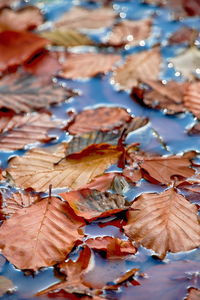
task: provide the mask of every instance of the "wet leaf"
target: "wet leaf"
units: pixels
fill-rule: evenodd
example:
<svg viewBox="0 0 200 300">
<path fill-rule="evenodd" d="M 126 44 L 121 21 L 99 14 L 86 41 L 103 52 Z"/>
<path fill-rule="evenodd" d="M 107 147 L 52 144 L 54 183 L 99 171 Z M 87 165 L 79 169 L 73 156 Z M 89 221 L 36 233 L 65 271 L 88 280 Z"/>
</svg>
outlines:
<svg viewBox="0 0 200 300">
<path fill-rule="evenodd" d="M 128 271 L 124 274 L 120 276 L 116 279 L 114 280 L 114 284 L 110 284 L 103 287 L 104 290 L 112 290 L 116 289 L 123 283 L 129 280 L 130 282 L 132 279 L 132 278 L 139 269 L 134 268 Z"/>
<path fill-rule="evenodd" d="M 131 254 L 135 254 L 137 250 L 130 241 L 121 240 L 118 238 L 114 238 L 109 236 L 105 236 L 103 237 L 99 237 L 95 238 L 87 239 L 85 243 L 91 248 L 96 250 L 100 250 L 106 252 L 106 257 L 109 259 L 114 259 L 125 256 Z"/>
<path fill-rule="evenodd" d="M 43 17 L 39 9 L 35 6 L 27 6 L 15 11 L 9 8 L 5 8 L 0 11 L 0 31 L 10 30 L 19 31 L 33 30 L 34 29 L 43 23 Z"/>
<path fill-rule="evenodd" d="M 151 193 L 144 194 L 138 197 L 136 201 L 133 202 L 132 207 L 133 211 L 129 211 L 127 215 L 128 222 L 124 229 L 127 236 L 132 240 L 134 240 L 140 243 L 145 247 L 153 250 L 157 253 L 159 257 L 163 259 L 168 251 L 175 253 L 176 252 L 191 250 L 197 248 L 200 244 L 200 229 L 197 214 L 197 209 L 195 205 L 189 203 L 183 196 L 179 194 L 172 188 L 171 188 L 159 194 Z"/>
<path fill-rule="evenodd" d="M 34 110 L 39 110 L 42 108 L 49 108 L 50 105 L 62 102 L 71 96 L 72 96 L 72 92 L 64 89 L 60 86 L 54 85 L 51 83 L 43 82 L 42 80 L 30 75 L 24 74 L 19 74 L 15 73 L 7 76 L 0 80 L 0 108 L 6 108 L 13 111 L 17 113 L 24 112 L 30 112 Z"/>
<path fill-rule="evenodd" d="M 162 82 L 149 80 L 145 80 L 145 84 L 149 87 L 142 89 L 136 87 L 132 89 L 131 96 L 134 100 L 138 101 L 141 104 L 156 109 L 162 109 L 166 111 L 166 113 L 171 114 L 183 112 L 185 111 L 183 104 L 183 100 L 184 94 L 188 86 L 188 83 L 179 83 L 174 81 L 170 81 L 166 84 L 162 84 Z"/>
<path fill-rule="evenodd" d="M 112 215 L 128 208 L 125 200 L 123 196 L 116 194 L 112 194 L 108 192 L 100 192 L 96 190 L 84 189 L 79 190 L 61 194 L 59 195 L 66 201 L 67 201 L 76 214 L 77 215 L 82 217 L 90 221 L 98 218 Z"/>
<path fill-rule="evenodd" d="M 80 134 L 92 132 L 98 130 L 104 131 L 108 131 L 122 127 L 125 123 L 131 121 L 131 117 L 129 113 L 123 108 L 117 107 L 100 107 L 96 109 L 91 109 L 85 110 L 78 114 L 70 124 L 67 129 L 70 134 Z"/>
<path fill-rule="evenodd" d="M 138 167 L 126 167 L 125 169 L 124 167 L 123 174 L 123 175 L 133 183 L 135 183 L 141 179 L 142 177 L 142 173 L 140 168 Z"/>
<path fill-rule="evenodd" d="M 196 75 L 195 76 L 196 69 L 200 68 L 200 49 L 199 51 L 196 47 L 192 47 L 186 50 L 186 51 L 175 57 L 170 59 L 170 60 L 173 64 L 176 70 L 180 72 L 182 75 L 188 79 L 193 80 Z"/>
<path fill-rule="evenodd" d="M 18 2 L 18 0 L 1 0 L 0 4 L 0 8 L 6 7 L 10 7 L 9 6 Z"/>
<path fill-rule="evenodd" d="M 189 291 L 189 293 L 186 299 L 187 300 L 199 300 L 200 298 L 200 289 L 192 288 L 190 288 Z"/>
<path fill-rule="evenodd" d="M 112 70 L 115 63 L 121 59 L 122 58 L 118 55 L 111 54 L 91 53 L 68 53 L 66 59 L 66 63 L 65 61 L 62 65 L 62 70 L 59 75 L 65 78 L 72 79 L 87 78 L 95 76 L 102 73 L 106 73 Z"/>
<path fill-rule="evenodd" d="M 138 85 L 139 81 L 142 81 L 147 79 L 150 80 L 157 80 L 159 76 L 161 59 L 160 53 L 160 49 L 158 48 L 154 48 L 148 51 L 143 51 L 136 54 L 129 55 L 123 65 L 116 69 L 113 79 L 116 84 L 122 89 L 129 89 L 133 87 Z"/>
<path fill-rule="evenodd" d="M 48 142 L 54 138 L 48 135 L 48 130 L 61 127 L 62 123 L 61 121 L 56 121 L 52 120 L 48 114 L 44 113 L 33 113 L 25 115 L 3 116 L 2 118 L 0 113 L 0 150 L 11 151 L 24 148 L 24 146 L 38 142 Z"/>
<path fill-rule="evenodd" d="M 181 27 L 180 29 L 176 31 L 171 35 L 169 39 L 169 43 L 172 44 L 186 43 L 190 44 L 190 45 L 194 43 L 194 42 L 197 38 L 199 34 L 200 33 L 196 30 L 192 28 L 186 27 Z"/>
<path fill-rule="evenodd" d="M 70 11 L 63 14 L 61 18 L 55 23 L 55 27 L 62 29 L 81 29 L 79 30 L 86 29 L 96 29 L 103 28 L 111 26 L 114 22 L 116 15 L 115 11 L 113 9 L 109 8 L 101 8 L 93 10 L 89 10 L 78 7 L 73 7 Z"/>
<path fill-rule="evenodd" d="M 2 297 L 5 293 L 12 292 L 10 291 L 14 290 L 14 286 L 11 280 L 4 276 L 0 276 L 0 297 Z"/>
<path fill-rule="evenodd" d="M 151 19 L 142 19 L 144 20 L 134 21 L 125 20 L 115 25 L 110 35 L 109 35 L 107 43 L 110 45 L 115 46 L 127 45 L 126 44 L 133 46 L 134 45 L 139 45 L 140 41 L 147 39 L 150 35 L 151 31 L 152 21 Z"/>
<path fill-rule="evenodd" d="M 18 187 L 27 188 L 31 187 L 37 191 L 47 191 L 50 183 L 53 188 L 69 187 L 70 188 L 77 189 L 88 183 L 94 178 L 104 172 L 107 167 L 117 162 L 122 153 L 121 148 L 107 144 L 92 145 L 86 148 L 79 153 L 70 155 L 65 159 L 66 146 L 62 144 L 55 150 L 54 154 L 39 148 L 30 150 L 23 157 L 16 157 L 11 160 L 7 172 L 13 181 Z"/>
<path fill-rule="evenodd" d="M 200 16 L 200 4 L 199 0 L 182 0 L 183 5 L 184 9 L 190 17 L 191 16 Z"/>
<path fill-rule="evenodd" d="M 9 219 L 4 222 L 0 229 L 1 245 L 3 255 L 13 264 L 20 269 L 27 269 L 38 270 L 39 268 L 53 265 L 58 262 L 64 260 L 66 256 L 72 249 L 76 241 L 84 236 L 79 228 L 84 225 L 83 219 L 79 218 L 69 209 L 68 205 L 59 199 L 54 197 L 46 198 L 28 208 L 22 208 Z"/>
<path fill-rule="evenodd" d="M 0 33 L 0 72 L 4 72 L 9 69 L 15 68 L 21 64 L 22 64 L 32 57 L 42 49 L 48 44 L 47 40 L 36 35 L 30 32 L 26 32 L 22 31 L 21 32 L 13 31 L 5 31 Z"/>
<path fill-rule="evenodd" d="M 184 104 L 186 108 L 190 111 L 199 119 L 200 119 L 200 82 L 196 81 L 198 82 L 191 83 L 187 88 L 184 95 Z M 199 52 L 200 54 L 200 51 Z"/>
<path fill-rule="evenodd" d="M 44 32 L 40 35 L 43 37 L 47 39 L 52 43 L 50 44 L 57 45 L 67 47 L 72 47 L 86 45 L 94 45 L 94 42 L 85 35 L 75 30 L 71 29 L 64 30 L 60 29 L 55 29 L 55 30 L 47 32 Z"/>
<path fill-rule="evenodd" d="M 109 188 L 110 189 L 112 183 L 116 175 L 117 174 L 113 172 L 111 173 L 106 173 L 100 176 L 95 177 L 90 183 L 83 187 L 82 188 L 86 189 L 90 189 L 97 190 L 102 192 L 106 192 Z"/>
<path fill-rule="evenodd" d="M 199 135 L 200 133 L 200 122 L 197 122 L 193 127 L 189 129 L 188 134 L 194 135 L 193 134 Z"/>
</svg>

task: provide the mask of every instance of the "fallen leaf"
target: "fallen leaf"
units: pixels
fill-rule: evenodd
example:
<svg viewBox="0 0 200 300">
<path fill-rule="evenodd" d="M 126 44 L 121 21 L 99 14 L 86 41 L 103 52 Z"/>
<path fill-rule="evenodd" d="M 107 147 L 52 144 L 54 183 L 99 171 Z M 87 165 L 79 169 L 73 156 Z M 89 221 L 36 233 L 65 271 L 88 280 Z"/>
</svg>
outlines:
<svg viewBox="0 0 200 300">
<path fill-rule="evenodd" d="M 123 176 L 124 176 L 133 183 L 135 183 L 141 179 L 142 177 L 142 173 L 140 168 L 138 167 L 125 167 L 123 171 Z"/>
<path fill-rule="evenodd" d="M 123 65 L 119 67 L 115 70 L 113 79 L 116 84 L 122 89 L 130 89 L 133 87 L 138 85 L 139 81 L 142 81 L 147 79 L 150 80 L 157 80 L 159 76 L 161 59 L 160 50 L 160 49 L 156 47 L 148 51 L 143 51 L 136 54 L 129 55 Z"/>
<path fill-rule="evenodd" d="M 62 102 L 71 96 L 72 96 L 72 92 L 65 89 L 60 86 L 45 82 L 33 76 L 26 74 L 21 74 L 15 73 L 7 76 L 0 80 L 0 108 L 6 108 L 13 111 L 17 113 L 24 112 L 30 112 L 34 110 L 39 110 L 42 108 L 49 108 L 50 105 Z"/>
<path fill-rule="evenodd" d="M 184 97 L 184 106 L 190 111 L 199 119 L 200 119 L 200 82 L 196 81 L 198 82 L 194 82 L 190 84 L 189 84 L 185 92 Z"/>
<path fill-rule="evenodd" d="M 37 270 L 42 267 L 51 266 L 60 261 L 64 260 L 73 247 L 76 241 L 83 237 L 82 231 L 79 228 L 84 225 L 83 219 L 79 218 L 69 209 L 68 205 L 57 198 L 53 197 L 49 197 L 44 199 L 37 203 L 27 208 L 23 208 L 19 210 L 9 219 L 4 222 L 0 229 L 0 231 L 2 254 L 13 264 L 20 269 L 28 269 Z"/>
<path fill-rule="evenodd" d="M 15 11 L 10 8 L 5 8 L 0 11 L 0 31 L 10 30 L 19 31 L 33 30 L 34 29 L 43 23 L 43 16 L 41 13 L 40 9 L 35 6 L 26 6 L 22 8 L 16 11 Z"/>
<path fill-rule="evenodd" d="M 194 134 L 199 135 L 200 133 L 200 122 L 197 122 L 193 127 L 188 130 L 188 134 L 193 135 Z"/>
<path fill-rule="evenodd" d="M 52 120 L 48 114 L 44 113 L 33 113 L 31 114 L 21 115 L 7 116 L 1 117 L 0 113 L 0 150 L 11 151 L 24 148 L 24 146 L 38 142 L 48 142 L 54 138 L 48 135 L 48 130 L 61 127 L 62 123 L 61 121 L 56 121 Z"/>
<path fill-rule="evenodd" d="M 0 297 L 1 297 L 5 294 L 11 292 L 13 289 L 14 291 L 14 286 L 11 280 L 4 276 L 0 276 Z"/>
<path fill-rule="evenodd" d="M 114 259 L 131 254 L 135 254 L 137 250 L 130 241 L 120 240 L 119 238 L 115 238 L 108 236 L 103 236 L 105 237 L 100 237 L 88 239 L 85 241 L 86 245 L 92 249 L 99 250 L 106 252 L 106 257 L 109 259 Z"/>
<path fill-rule="evenodd" d="M 170 59 L 170 62 L 172 62 L 176 70 L 180 72 L 182 75 L 188 79 L 193 80 L 196 75 L 195 76 L 196 69 L 200 68 L 200 49 L 199 51 L 196 47 L 192 47 L 186 50 L 186 51 L 175 57 Z"/>
<path fill-rule="evenodd" d="M 78 216 L 80 216 L 87 220 L 93 220 L 104 217 L 112 215 L 128 208 L 127 204 L 123 196 L 116 194 L 112 194 L 108 192 L 100 192 L 96 190 L 84 189 L 79 190 L 66 193 L 59 194 L 64 200 L 68 202 L 70 206 Z"/>
<path fill-rule="evenodd" d="M 130 239 L 141 243 L 144 247 L 149 248 L 155 251 L 162 260 L 168 251 L 175 253 L 176 252 L 191 250 L 197 248 L 200 244 L 200 229 L 197 214 L 197 209 L 195 205 L 191 204 L 181 195 L 177 193 L 175 189 L 171 188 L 159 194 L 151 193 L 147 193 L 140 196 L 133 203 L 130 207 L 134 210 L 127 212 L 127 219 L 128 221 L 126 226 L 124 226 L 125 233 Z"/>
<path fill-rule="evenodd" d="M 100 108 L 84 110 L 80 113 L 77 115 L 75 117 L 69 125 L 67 129 L 70 134 L 80 134 L 87 133 L 99 130 L 104 131 L 108 131 L 122 127 L 126 122 L 130 122 L 131 120 L 131 115 L 124 108 L 116 107 L 98 107 Z"/>
<path fill-rule="evenodd" d="M 144 20 L 133 21 L 125 20 L 120 23 L 116 24 L 113 29 L 108 38 L 107 42 L 109 45 L 116 46 L 126 45 L 127 44 L 132 46 L 139 45 L 140 41 L 147 39 L 150 35 L 151 31 L 152 21 L 151 19 L 142 19 Z"/>
<path fill-rule="evenodd" d="M 174 44 L 187 43 L 191 45 L 192 45 L 197 38 L 198 38 L 199 32 L 196 30 L 192 28 L 186 27 L 181 27 L 180 29 L 176 31 L 170 36 L 169 41 L 170 44 Z"/>
<path fill-rule="evenodd" d="M 161 81 L 144 80 L 145 84 L 147 84 L 148 88 L 138 88 L 136 87 L 132 89 L 131 96 L 132 98 L 141 104 L 155 109 L 163 109 L 166 113 L 171 114 L 183 112 L 186 110 L 183 104 L 183 100 L 184 94 L 188 86 L 188 83 L 181 83 L 173 81 L 169 81 L 169 82 L 163 85 Z"/>
<path fill-rule="evenodd" d="M 118 55 L 111 54 L 91 53 L 69 53 L 66 57 L 66 62 L 63 63 L 61 72 L 59 74 L 60 76 L 65 78 L 72 79 L 87 78 L 95 76 L 102 73 L 106 73 L 112 70 L 115 63 L 121 59 L 122 58 Z"/>
<path fill-rule="evenodd" d="M 186 299 L 187 300 L 199 300 L 200 298 L 200 289 L 192 288 L 190 288 L 189 291 L 189 293 Z"/>
<path fill-rule="evenodd" d="M 186 11 L 189 16 L 200 16 L 200 4 L 199 0 L 182 0 L 184 10 Z"/>
<path fill-rule="evenodd" d="M 58 21 L 54 24 L 56 28 L 63 29 L 81 29 L 79 30 L 86 29 L 96 29 L 108 27 L 112 26 L 114 22 L 116 16 L 116 12 L 113 9 L 109 8 L 101 8 L 93 10 L 90 10 L 84 9 L 80 7 L 74 7 L 68 12 L 64 13 Z"/>
<path fill-rule="evenodd" d="M 111 173 L 106 173 L 100 176 L 95 177 L 91 182 L 81 188 L 84 189 L 90 189 L 97 190 L 102 192 L 106 192 L 109 188 L 110 189 L 112 183 L 116 175 L 117 174 L 113 172 Z"/>
<path fill-rule="evenodd" d="M 120 285 L 128 280 L 131 280 L 132 278 L 139 269 L 133 268 L 131 270 L 127 271 L 127 272 L 116 279 L 114 280 L 114 284 L 110 284 L 103 287 L 104 290 L 110 290 L 117 289 Z"/>
<path fill-rule="evenodd" d="M 9 69 L 13 69 L 22 64 L 32 57 L 42 49 L 48 44 L 47 40 L 38 36 L 34 33 L 21 31 L 22 32 L 14 31 L 4 31 L 0 33 L 0 72 L 4 72 Z"/>
<path fill-rule="evenodd" d="M 0 4 L 0 8 L 9 7 L 13 4 L 17 3 L 19 1 L 17 0 L 1 0 Z"/>
<path fill-rule="evenodd" d="M 75 189 L 80 188 L 91 181 L 95 177 L 103 173 L 107 167 L 117 162 L 122 153 L 121 148 L 107 144 L 92 145 L 85 149 L 79 153 L 70 155 L 65 160 L 66 144 L 60 144 L 53 154 L 40 148 L 32 149 L 23 156 L 11 159 L 7 172 L 13 181 L 18 187 L 27 188 L 31 187 L 37 191 L 47 191 L 50 183 L 54 189 L 55 188 L 67 187 Z"/>
<path fill-rule="evenodd" d="M 47 39 L 52 43 L 50 44 L 57 45 L 67 47 L 71 47 L 87 45 L 94 45 L 94 43 L 90 38 L 83 34 L 75 30 L 71 29 L 65 29 L 67 30 L 59 29 L 55 29 L 55 30 L 47 32 L 43 32 L 42 31 L 41 36 Z"/>
</svg>

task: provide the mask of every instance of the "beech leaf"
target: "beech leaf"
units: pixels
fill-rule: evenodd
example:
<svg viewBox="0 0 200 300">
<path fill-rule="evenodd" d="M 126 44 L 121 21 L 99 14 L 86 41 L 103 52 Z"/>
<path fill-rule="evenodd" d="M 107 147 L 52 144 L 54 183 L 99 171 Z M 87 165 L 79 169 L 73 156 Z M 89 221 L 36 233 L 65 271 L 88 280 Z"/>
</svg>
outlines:
<svg viewBox="0 0 200 300">
<path fill-rule="evenodd" d="M 186 43 L 190 44 L 190 45 L 194 43 L 194 41 L 198 38 L 199 32 L 196 30 L 192 28 L 187 27 L 183 27 L 173 33 L 170 37 L 169 39 L 169 43 L 172 44 Z"/>
<path fill-rule="evenodd" d="M 95 177 L 91 182 L 81 188 L 86 189 L 92 189 L 97 190 L 102 192 L 106 192 L 109 188 L 110 189 L 112 183 L 116 175 L 117 174 L 113 172 L 111 173 L 106 173 L 100 176 Z"/>
<path fill-rule="evenodd" d="M 186 108 L 190 111 L 199 119 L 200 119 L 200 82 L 194 82 L 190 84 L 186 90 L 184 96 L 184 104 Z"/>
<path fill-rule="evenodd" d="M 84 225 L 83 219 L 79 218 L 69 209 L 68 205 L 59 199 L 54 197 L 46 198 L 28 208 L 22 208 L 9 219 L 4 222 L 0 229 L 1 245 L 3 255 L 13 264 L 20 269 L 27 269 L 38 270 L 39 268 L 53 265 L 58 262 L 64 260 L 66 256 L 72 249 L 76 241 L 80 239 L 83 235 L 79 228 Z"/>
<path fill-rule="evenodd" d="M 171 188 L 159 194 L 147 193 L 139 196 L 137 200 L 133 202 L 132 207 L 133 211 L 129 211 L 127 215 L 128 222 L 124 229 L 127 236 L 131 239 L 141 243 L 144 247 L 152 249 L 157 253 L 159 257 L 163 259 L 168 251 L 175 253 L 175 252 L 186 251 L 194 249 L 200 245 L 200 228 L 197 216 L 197 209 L 194 205 L 189 203 L 183 196 L 179 194 L 172 188 Z"/>
<path fill-rule="evenodd" d="M 199 135 L 200 133 L 200 122 L 197 122 L 193 127 L 188 130 L 188 134 L 194 135 L 193 134 Z"/>
<path fill-rule="evenodd" d="M 10 292 L 14 290 L 14 286 L 12 281 L 6 277 L 4 276 L 0 276 L 0 297 L 1 297 L 6 293 Z"/>
<path fill-rule="evenodd" d="M 119 85 L 120 90 L 121 89 L 130 89 L 133 87 L 138 85 L 139 81 L 142 81 L 147 79 L 152 80 L 157 80 L 159 76 L 161 59 L 160 50 L 160 49 L 156 47 L 148 51 L 143 51 L 136 54 L 129 55 L 123 65 L 119 67 L 115 70 L 113 79 L 116 84 Z"/>
<path fill-rule="evenodd" d="M 192 288 L 190 288 L 189 291 L 189 293 L 186 299 L 187 300 L 199 300 L 200 298 L 200 289 Z"/>
<path fill-rule="evenodd" d="M 61 73 L 60 71 L 59 75 L 65 78 L 72 79 L 87 78 L 95 76 L 102 73 L 106 73 L 112 70 L 115 63 L 121 59 L 122 58 L 118 55 L 111 54 L 91 53 L 69 53 L 66 57 L 66 62 L 63 63 Z"/>
</svg>

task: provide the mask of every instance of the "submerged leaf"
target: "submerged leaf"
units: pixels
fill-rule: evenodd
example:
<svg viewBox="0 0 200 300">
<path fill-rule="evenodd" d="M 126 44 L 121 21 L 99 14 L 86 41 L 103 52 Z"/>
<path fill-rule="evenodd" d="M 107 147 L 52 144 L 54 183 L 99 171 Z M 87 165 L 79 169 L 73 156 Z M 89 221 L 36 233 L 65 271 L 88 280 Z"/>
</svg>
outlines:
<svg viewBox="0 0 200 300">
<path fill-rule="evenodd" d="M 11 291 L 14 290 L 14 286 L 12 281 L 6 277 L 4 276 L 0 276 L 0 297 L 1 297 L 6 293 Z"/>
<path fill-rule="evenodd" d="M 0 229 L 0 247 L 1 245 L 3 255 L 18 268 L 23 269 L 29 269 L 38 270 L 39 268 L 53 265 L 58 262 L 64 260 L 66 256 L 72 249 L 76 241 L 80 239 L 83 235 L 79 228 L 84 225 L 83 219 L 79 218 L 69 209 L 68 205 L 57 198 L 53 197 L 49 197 L 44 199 L 30 207 L 21 209 L 9 219 L 4 222 Z"/>
<path fill-rule="evenodd" d="M 189 85 L 188 86 L 185 92 L 184 97 L 184 104 L 186 108 L 190 111 L 199 119 L 200 119 L 200 82 L 194 82 Z"/>
<path fill-rule="evenodd" d="M 197 216 L 197 209 L 194 205 L 189 203 L 183 196 L 179 194 L 172 188 L 171 188 L 159 194 L 149 193 L 139 196 L 137 200 L 133 202 L 132 207 L 133 211 L 129 211 L 127 215 L 128 222 L 124 229 L 127 236 L 131 239 L 141 243 L 145 247 L 153 250 L 163 259 L 168 251 L 175 253 L 176 252 L 191 250 L 197 248 L 200 244 L 200 228 Z"/>
<path fill-rule="evenodd" d="M 62 71 L 60 72 L 60 76 L 71 79 L 87 78 L 95 76 L 102 73 L 106 73 L 112 70 L 115 63 L 121 59 L 122 58 L 118 55 L 111 54 L 91 53 L 70 53 L 66 55 L 66 60 L 67 61 L 62 64 Z"/>
<path fill-rule="evenodd" d="M 173 33 L 169 39 L 169 43 L 171 44 L 175 44 L 184 43 L 193 44 L 194 42 L 197 38 L 199 34 L 200 33 L 196 30 L 192 28 L 187 27 L 183 27 Z"/>
</svg>

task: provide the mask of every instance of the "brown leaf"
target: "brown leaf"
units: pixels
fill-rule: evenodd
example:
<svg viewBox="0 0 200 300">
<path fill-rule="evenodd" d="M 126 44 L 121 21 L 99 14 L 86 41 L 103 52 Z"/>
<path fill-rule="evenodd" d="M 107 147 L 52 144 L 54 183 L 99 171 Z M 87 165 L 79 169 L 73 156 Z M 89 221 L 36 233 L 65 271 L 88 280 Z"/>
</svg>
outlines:
<svg viewBox="0 0 200 300">
<path fill-rule="evenodd" d="M 182 0 L 184 10 L 186 11 L 189 16 L 200 16 L 200 4 L 199 0 Z"/>
<path fill-rule="evenodd" d="M 131 117 L 127 111 L 123 108 L 117 107 L 100 107 L 96 109 L 90 109 L 82 111 L 82 112 L 75 116 L 74 120 L 71 122 L 67 129 L 70 134 L 81 134 L 95 131 L 99 130 L 104 131 L 108 131 L 119 128 L 123 126 L 125 122 L 129 122 L 131 121 Z"/>
<path fill-rule="evenodd" d="M 0 8 L 9 7 L 14 3 L 17 3 L 18 0 L 1 0 L 0 3 Z"/>
<path fill-rule="evenodd" d="M 5 293 L 10 292 L 13 290 L 14 290 L 14 286 L 12 281 L 6 277 L 4 276 L 0 276 L 0 297 L 2 297 Z"/>
<path fill-rule="evenodd" d="M 10 30 L 19 31 L 33 30 L 34 29 L 43 23 L 43 17 L 39 9 L 35 6 L 27 6 L 15 11 L 9 8 L 5 8 L 0 11 L 0 31 Z"/>
<path fill-rule="evenodd" d="M 115 25 L 110 35 L 109 35 L 107 43 L 110 45 L 115 46 L 127 45 L 126 44 L 133 46 L 134 45 L 139 45 L 140 41 L 143 40 L 147 39 L 150 35 L 151 31 L 152 21 L 151 19 L 142 19 L 144 20 L 133 21 L 125 20 Z"/>
<path fill-rule="evenodd" d="M 123 175 L 133 183 L 137 182 L 138 181 L 142 178 L 142 174 L 140 168 L 136 167 L 137 168 L 131 167 L 126 167 L 125 169 L 124 167 L 123 174 Z"/>
<path fill-rule="evenodd" d="M 114 284 L 104 286 L 103 289 L 106 290 L 113 290 L 117 289 L 120 285 L 128 280 L 131 280 L 132 278 L 139 269 L 133 268 L 132 269 L 128 271 L 124 274 L 118 277 L 118 278 L 114 280 Z"/>
<path fill-rule="evenodd" d="M 105 236 L 103 237 L 98 237 L 94 239 L 93 238 L 85 240 L 86 245 L 91 248 L 97 250 L 105 251 L 106 253 L 106 257 L 109 259 L 114 259 L 131 254 L 135 254 L 137 250 L 130 241 L 121 240 L 118 238 L 114 238 L 109 236 Z"/>
<path fill-rule="evenodd" d="M 101 8 L 93 10 L 89 10 L 78 7 L 74 7 L 68 12 L 67 12 L 55 23 L 55 27 L 65 29 L 97 29 L 111 26 L 114 22 L 116 15 L 115 11 L 113 9 L 109 8 Z"/>
<path fill-rule="evenodd" d="M 95 177 L 91 182 L 81 188 L 85 189 L 92 189 L 97 190 L 101 192 L 105 192 L 110 188 L 113 181 L 116 175 L 117 174 L 113 172 L 111 173 L 106 173 L 100 176 Z"/>
<path fill-rule="evenodd" d="M 30 32 L 22 32 L 24 31 L 19 32 L 15 31 L 5 31 L 0 33 L 0 72 L 4 72 L 9 69 L 14 68 L 21 64 L 25 62 L 37 53 L 42 49 L 48 44 L 47 40 L 36 35 Z"/>
<path fill-rule="evenodd" d="M 173 33 L 169 39 L 169 43 L 172 44 L 186 43 L 190 44 L 190 45 L 194 43 L 194 42 L 197 38 L 199 34 L 200 33 L 196 30 L 192 28 L 186 27 L 181 27 L 181 28 Z"/>
<path fill-rule="evenodd" d="M 183 103 L 183 99 L 187 86 L 188 88 L 188 83 L 179 83 L 174 81 L 170 81 L 166 84 L 162 84 L 162 82 L 149 80 L 144 81 L 148 86 L 148 88 L 141 89 L 136 87 L 132 89 L 131 96 L 134 100 L 138 101 L 141 104 L 156 109 L 163 109 L 169 114 L 184 112 L 185 110 Z"/>
<path fill-rule="evenodd" d="M 200 289 L 192 288 L 190 288 L 189 291 L 189 293 L 186 299 L 187 300 L 199 300 L 200 298 Z"/>
<path fill-rule="evenodd" d="M 186 108 L 190 111 L 199 119 L 200 119 L 200 82 L 195 82 L 190 84 L 189 83 L 188 87 L 185 92 L 184 97 L 184 104 Z"/>
<path fill-rule="evenodd" d="M 92 145 L 77 154 L 70 155 L 65 160 L 66 145 L 62 144 L 52 153 L 49 153 L 48 150 L 40 149 L 39 148 L 30 150 L 23 157 L 16 157 L 11 160 L 7 172 L 11 178 L 18 187 L 27 188 L 31 187 L 37 191 L 47 191 L 50 183 L 53 188 L 69 187 L 75 189 L 79 188 L 90 182 L 94 178 L 104 172 L 107 167 L 117 162 L 121 154 L 121 148 L 107 144 L 102 144 Z"/>
<path fill-rule="evenodd" d="M 112 70 L 115 63 L 121 59 L 122 58 L 118 55 L 111 54 L 91 53 L 70 53 L 66 55 L 66 60 L 67 61 L 62 64 L 62 71 L 59 73 L 61 77 L 72 79 L 86 78 L 95 76 L 101 73 L 106 73 Z"/>
<path fill-rule="evenodd" d="M 154 48 L 148 51 L 143 51 L 136 54 L 130 55 L 127 58 L 124 64 L 115 70 L 113 79 L 116 84 L 118 84 L 121 89 L 129 89 L 135 86 L 141 81 L 148 79 L 149 80 L 157 80 L 159 76 L 161 59 L 160 50 L 159 48 Z"/>
<path fill-rule="evenodd" d="M 200 49 L 199 51 L 196 47 L 193 47 L 189 48 L 185 51 L 179 55 L 169 60 L 173 63 L 173 64 L 176 70 L 180 72 L 182 75 L 188 79 L 193 80 L 196 75 L 198 74 L 195 75 L 196 69 L 200 68 Z"/>
<path fill-rule="evenodd" d="M 0 108 L 6 108 L 13 111 L 17 113 L 24 112 L 30 112 L 34 110 L 39 110 L 42 108 L 49 108 L 50 105 L 62 102 L 66 99 L 72 96 L 72 92 L 64 89 L 60 86 L 45 82 L 33 76 L 26 74 L 21 74 L 16 73 L 9 75 L 5 76 L 0 82 Z"/>
<path fill-rule="evenodd" d="M 24 148 L 24 146 L 38 142 L 47 142 L 54 139 L 47 134 L 50 129 L 61 127 L 62 123 L 61 121 L 53 121 L 48 114 L 44 113 L 31 113 L 33 114 L 21 115 L 7 116 L 1 117 L 0 113 L 0 150 L 11 151 Z"/>
<path fill-rule="evenodd" d="M 168 251 L 175 253 L 176 252 L 192 250 L 200 245 L 200 229 L 197 216 L 197 210 L 195 205 L 189 203 L 183 196 L 179 194 L 172 188 L 171 188 L 159 194 L 149 193 L 139 196 L 137 200 L 133 202 L 132 207 L 133 211 L 129 211 L 127 215 L 128 220 L 127 224 L 124 228 L 125 232 L 130 239 L 141 243 L 145 247 L 153 250 L 163 259 Z"/>
<path fill-rule="evenodd" d="M 193 134 L 199 135 L 200 133 L 200 122 L 197 122 L 193 127 L 189 129 L 188 134 L 194 135 Z"/>
<path fill-rule="evenodd" d="M 18 268 L 23 269 L 31 269 L 36 270 L 42 267 L 50 266 L 65 259 L 66 255 L 71 251 L 76 241 L 80 239 L 83 236 L 79 228 L 84 225 L 83 219 L 79 218 L 69 209 L 68 205 L 59 199 L 54 197 L 46 198 L 28 208 L 22 208 L 9 219 L 4 222 L 0 229 L 1 245 L 3 255 L 13 264 Z"/>
<path fill-rule="evenodd" d="M 101 217 L 104 217 L 112 215 L 128 208 L 125 200 L 123 196 L 116 194 L 112 194 L 108 192 L 100 192 L 96 190 L 84 189 L 79 190 L 66 193 L 58 194 L 66 201 L 67 201 L 76 214 L 77 215 L 91 221 Z"/>
</svg>

